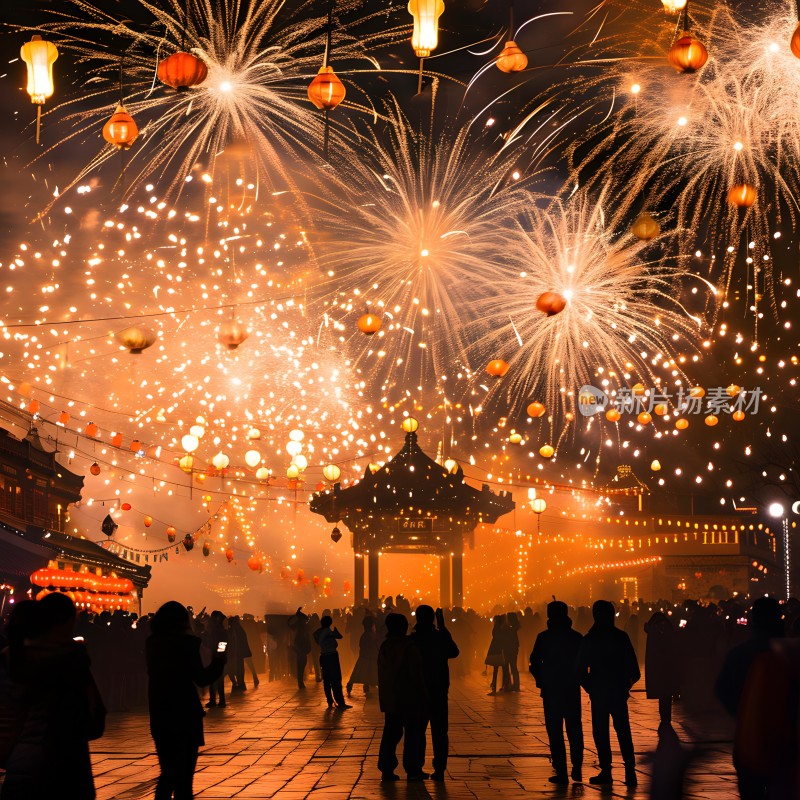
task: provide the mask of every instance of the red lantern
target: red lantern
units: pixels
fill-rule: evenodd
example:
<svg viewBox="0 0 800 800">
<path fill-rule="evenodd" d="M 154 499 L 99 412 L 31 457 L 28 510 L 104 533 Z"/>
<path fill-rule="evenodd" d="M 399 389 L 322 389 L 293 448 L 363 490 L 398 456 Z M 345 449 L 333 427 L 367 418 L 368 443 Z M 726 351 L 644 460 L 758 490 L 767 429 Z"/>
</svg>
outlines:
<svg viewBox="0 0 800 800">
<path fill-rule="evenodd" d="M 105 124 L 102 133 L 104 139 L 110 144 L 120 150 L 128 150 L 135 141 L 139 133 L 137 125 L 133 119 L 122 104 L 119 104 L 113 114 Z"/>
<path fill-rule="evenodd" d="M 91 437 L 96 437 L 98 432 L 98 427 L 95 423 L 91 422 L 85 427 L 85 435 Z"/>
<path fill-rule="evenodd" d="M 360 331 L 369 336 L 370 336 L 379 331 L 382 325 L 381 319 L 377 316 L 370 313 L 366 313 L 359 318 L 357 324 Z"/>
<path fill-rule="evenodd" d="M 136 452 L 138 452 L 142 447 L 141 443 L 139 440 L 133 439 L 130 445 L 130 450 Z"/>
<path fill-rule="evenodd" d="M 30 414 L 35 415 L 39 413 L 40 409 L 40 402 L 34 398 L 30 402 L 27 409 Z"/>
<path fill-rule="evenodd" d="M 248 559 L 247 564 L 248 568 L 254 571 L 261 571 L 263 567 L 262 561 L 260 556 L 254 554 Z"/>
<path fill-rule="evenodd" d="M 120 506 L 123 511 L 127 511 L 131 510 L 132 507 L 130 503 L 124 502 Z"/>
<path fill-rule="evenodd" d="M 59 416 L 58 421 L 60 425 L 65 425 L 70 421 L 70 416 L 68 412 L 62 411 Z"/>
<path fill-rule="evenodd" d="M 122 445 L 122 433 L 117 433 L 112 437 L 111 441 L 111 445 L 118 448 Z"/>
<path fill-rule="evenodd" d="M 231 549 L 227 549 L 225 552 L 225 556 L 227 560 L 229 563 L 233 561 L 234 555 L 234 551 Z"/>
<path fill-rule="evenodd" d="M 509 371 L 509 364 L 505 361 L 501 359 L 495 359 L 490 361 L 486 368 L 487 373 L 491 376 L 497 378 L 503 377 Z"/>
<path fill-rule="evenodd" d="M 101 469 L 99 465 L 95 462 L 90 467 L 90 473 L 95 476 L 99 475 L 101 471 Z"/>
<path fill-rule="evenodd" d="M 180 92 L 185 91 L 202 83 L 208 75 L 208 69 L 204 62 L 192 54 L 185 52 L 177 52 L 159 62 L 157 70 L 158 79 Z"/>
<path fill-rule="evenodd" d="M 548 291 L 540 295 L 536 302 L 536 308 L 543 313 L 545 313 L 548 317 L 553 316 L 563 311 L 568 303 L 562 294 L 556 292 Z"/>
<path fill-rule="evenodd" d="M 668 54 L 668 61 L 679 73 L 690 74 L 702 68 L 708 59 L 708 53 L 704 45 L 687 31 L 684 31 L 680 38 L 675 41 Z"/>
<path fill-rule="evenodd" d="M 317 109 L 328 111 L 335 109 L 345 98 L 346 90 L 344 85 L 336 75 L 332 67 L 323 65 L 308 87 L 308 98 Z"/>
</svg>

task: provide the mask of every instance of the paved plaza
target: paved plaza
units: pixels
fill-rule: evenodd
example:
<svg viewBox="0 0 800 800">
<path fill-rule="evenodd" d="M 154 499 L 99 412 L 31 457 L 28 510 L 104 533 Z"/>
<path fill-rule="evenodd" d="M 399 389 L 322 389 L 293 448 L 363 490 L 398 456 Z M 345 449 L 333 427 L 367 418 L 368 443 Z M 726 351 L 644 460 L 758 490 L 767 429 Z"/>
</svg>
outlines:
<svg viewBox="0 0 800 800">
<path fill-rule="evenodd" d="M 261 683 L 258 688 L 231 698 L 226 709 L 212 709 L 206 718 L 206 747 L 201 751 L 194 789 L 199 798 L 276 798 L 295 800 L 312 797 L 318 800 L 437 798 L 496 800 L 537 797 L 570 798 L 649 798 L 652 753 L 657 745 L 657 704 L 635 691 L 631 701 L 631 717 L 640 784 L 636 791 L 624 787 L 622 765 L 615 760 L 615 784 L 610 788 L 597 788 L 585 783 L 558 788 L 547 782 L 551 772 L 540 698 L 529 675 L 523 676 L 522 693 L 487 696 L 487 680 L 478 674 L 452 685 L 450 726 L 451 751 L 446 783 L 381 783 L 376 763 L 383 718 L 375 694 L 365 700 L 360 686 L 353 692 L 351 711 L 328 711 L 321 686 L 311 682 L 303 694 L 287 682 Z M 145 710 L 110 716 L 105 737 L 92 744 L 98 800 L 152 798 L 158 768 Z M 738 797 L 730 759 L 731 731 L 726 721 L 716 716 L 689 723 L 677 708 L 674 723 L 676 733 L 686 745 L 694 741 L 696 757 L 686 798 L 728 800 Z M 584 780 L 597 772 L 596 757 L 591 740 L 587 702 L 583 711 L 587 749 L 584 766 Z"/>
</svg>

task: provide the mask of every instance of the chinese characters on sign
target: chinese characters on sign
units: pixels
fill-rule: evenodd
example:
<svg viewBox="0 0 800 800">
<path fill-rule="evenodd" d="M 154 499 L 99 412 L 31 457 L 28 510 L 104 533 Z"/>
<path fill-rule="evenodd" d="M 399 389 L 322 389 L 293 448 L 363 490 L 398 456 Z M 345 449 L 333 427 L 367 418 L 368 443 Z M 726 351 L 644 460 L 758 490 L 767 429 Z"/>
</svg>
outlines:
<svg viewBox="0 0 800 800">
<path fill-rule="evenodd" d="M 613 397 L 609 398 L 604 391 L 592 386 L 582 386 L 579 395 L 579 411 L 584 416 L 590 416 L 603 411 L 610 407 L 622 414 L 638 415 L 643 412 L 652 413 L 656 407 L 672 405 L 676 413 L 683 414 L 713 415 L 730 414 L 739 411 L 752 415 L 757 414 L 763 394 L 760 387 L 750 390 L 742 389 L 732 395 L 727 387 L 717 387 L 709 388 L 703 397 L 681 387 L 676 394 L 652 389 L 647 395 L 635 393 L 632 389 L 625 387 L 617 389 Z"/>
</svg>

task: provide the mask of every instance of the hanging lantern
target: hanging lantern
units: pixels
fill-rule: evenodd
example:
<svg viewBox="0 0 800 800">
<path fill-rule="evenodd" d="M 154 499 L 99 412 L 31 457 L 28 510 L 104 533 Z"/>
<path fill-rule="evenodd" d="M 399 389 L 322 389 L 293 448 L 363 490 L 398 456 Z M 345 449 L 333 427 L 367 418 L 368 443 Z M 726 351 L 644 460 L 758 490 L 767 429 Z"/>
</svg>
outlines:
<svg viewBox="0 0 800 800">
<path fill-rule="evenodd" d="M 265 481 L 269 479 L 271 475 L 271 470 L 266 467 L 259 467 L 256 471 L 256 478 L 261 481 Z"/>
<path fill-rule="evenodd" d="M 445 460 L 443 465 L 446 471 L 450 474 L 456 474 L 458 470 L 459 466 L 456 460 L 452 458 L 449 458 Z"/>
<path fill-rule="evenodd" d="M 182 544 L 186 551 L 188 552 L 192 550 L 194 546 L 194 540 L 191 534 L 187 533 L 182 541 Z"/>
<path fill-rule="evenodd" d="M 652 416 L 647 412 L 645 411 L 640 413 L 637 417 L 637 421 L 642 425 L 649 424 L 652 420 Z"/>
<path fill-rule="evenodd" d="M 199 85 L 205 80 L 208 74 L 208 68 L 202 60 L 187 52 L 176 52 L 159 62 L 157 70 L 158 79 L 163 83 L 175 89 L 179 92 L 182 92 Z"/>
<path fill-rule="evenodd" d="M 193 467 L 193 455 L 187 454 L 180 458 L 179 462 L 179 466 L 181 470 L 188 474 L 192 473 Z"/>
<path fill-rule="evenodd" d="M 668 405 L 665 403 L 659 403 L 654 406 L 654 411 L 657 415 L 661 416 L 665 416 L 668 412 Z"/>
<path fill-rule="evenodd" d="M 634 221 L 631 227 L 631 231 L 634 236 L 641 241 L 649 241 L 658 236 L 660 232 L 660 224 L 647 212 L 641 212 Z"/>
<path fill-rule="evenodd" d="M 262 458 L 260 452 L 256 450 L 250 450 L 245 453 L 245 462 L 249 467 L 253 468 L 257 467 L 260 463 Z"/>
<path fill-rule="evenodd" d="M 793 33 L 790 44 L 791 50 L 794 55 L 798 58 L 800 58 L 800 24 L 798 24 Z"/>
<path fill-rule="evenodd" d="M 338 543 L 342 537 L 342 533 L 337 525 L 332 531 L 330 538 L 334 543 Z"/>
<path fill-rule="evenodd" d="M 486 368 L 487 373 L 494 378 L 499 378 L 505 376 L 509 370 L 510 366 L 507 362 L 501 359 L 495 359 L 490 361 Z"/>
<path fill-rule="evenodd" d="M 370 313 L 366 313 L 359 318 L 357 324 L 360 331 L 369 336 L 374 334 L 379 331 L 382 325 L 381 319 L 377 316 Z"/>
<path fill-rule="evenodd" d="M 156 334 L 146 328 L 134 326 L 117 333 L 115 338 L 134 355 L 140 354 L 146 349 L 153 345 L 157 339 Z"/>
<path fill-rule="evenodd" d="M 706 416 L 704 420 L 705 424 L 710 427 L 716 426 L 718 424 L 719 420 L 717 416 L 713 414 L 709 414 L 711 415 Z"/>
<path fill-rule="evenodd" d="M 656 472 L 661 470 L 661 466 L 660 462 L 656 459 L 651 462 L 651 463 L 650 467 L 652 471 Z"/>
<path fill-rule="evenodd" d="M 746 416 L 745 412 L 740 409 L 733 412 L 732 417 L 734 421 L 740 422 L 744 420 Z"/>
<path fill-rule="evenodd" d="M 293 458 L 291 463 L 299 468 L 301 472 L 305 470 L 308 465 L 308 461 L 305 455 L 301 454 L 296 454 Z"/>
<path fill-rule="evenodd" d="M 143 521 L 144 526 L 148 528 L 152 525 L 153 521 L 152 517 L 148 515 L 144 516 Z"/>
<path fill-rule="evenodd" d="M 704 388 L 700 386 L 696 386 L 691 388 L 689 392 L 690 397 L 695 398 L 700 398 L 704 397 L 706 393 Z"/>
<path fill-rule="evenodd" d="M 96 476 L 100 474 L 101 470 L 100 466 L 95 462 L 90 466 L 90 470 L 89 470 L 92 475 Z"/>
<path fill-rule="evenodd" d="M 708 53 L 704 45 L 687 31 L 683 31 L 682 36 L 673 43 L 668 55 L 668 61 L 679 73 L 692 74 L 704 66 L 708 59 Z"/>
<path fill-rule="evenodd" d="M 661 0 L 665 11 L 669 14 L 679 14 L 685 7 L 687 3 L 687 0 Z"/>
<path fill-rule="evenodd" d="M 98 427 L 95 423 L 91 422 L 85 427 L 85 435 L 91 437 L 96 437 L 98 433 Z"/>
<path fill-rule="evenodd" d="M 528 64 L 528 58 L 513 40 L 509 40 L 505 44 L 495 63 L 499 70 L 505 73 L 519 72 L 525 70 Z"/>
<path fill-rule="evenodd" d="M 186 453 L 191 453 L 198 449 L 199 445 L 199 441 L 198 437 L 192 434 L 188 434 L 183 436 L 181 440 L 181 444 L 183 448 Z"/>
<path fill-rule="evenodd" d="M 726 389 L 726 392 L 732 399 L 740 394 L 742 390 L 740 386 L 734 384 L 730 384 Z"/>
<path fill-rule="evenodd" d="M 414 20 L 411 44 L 417 58 L 427 58 L 438 45 L 438 20 L 445 8 L 443 0 L 409 0 L 408 9 Z"/>
<path fill-rule="evenodd" d="M 418 421 L 412 417 L 408 417 L 403 420 L 401 424 L 401 428 L 405 433 L 409 434 L 414 433 L 419 429 L 419 425 Z"/>
<path fill-rule="evenodd" d="M 249 337 L 249 331 L 242 324 L 234 320 L 220 324 L 217 333 L 217 338 L 219 342 L 230 350 L 235 350 Z"/>
<path fill-rule="evenodd" d="M 229 457 L 220 451 L 212 458 L 212 464 L 216 470 L 222 471 L 227 468 L 229 464 Z"/>
<path fill-rule="evenodd" d="M 103 138 L 110 144 L 119 150 L 129 150 L 137 138 L 139 133 L 137 125 L 131 116 L 122 104 L 118 104 L 115 111 L 105 124 L 102 131 Z"/>
<path fill-rule="evenodd" d="M 261 431 L 257 428 L 251 428 L 248 432 L 247 438 L 251 440 L 258 440 L 261 436 Z"/>
<path fill-rule="evenodd" d="M 534 401 L 527 406 L 527 413 L 530 417 L 534 418 L 538 418 L 544 415 L 546 411 L 546 407 L 541 403 L 537 401 Z"/>
<path fill-rule="evenodd" d="M 58 420 L 58 424 L 63 425 L 67 425 L 70 419 L 69 413 L 65 411 L 62 411 L 59 416 Z"/>
<path fill-rule="evenodd" d="M 142 449 L 142 445 L 139 440 L 133 439 L 130 445 L 130 450 L 138 453 Z"/>
<path fill-rule="evenodd" d="M 567 302 L 566 298 L 562 294 L 555 292 L 549 291 L 541 294 L 536 302 L 536 307 L 540 312 L 545 313 L 548 317 L 556 315 L 565 309 Z"/>
<path fill-rule="evenodd" d="M 304 440 L 305 436 L 303 431 L 299 429 L 294 429 L 289 432 L 289 437 L 290 441 L 297 442 L 301 442 Z"/>
<path fill-rule="evenodd" d="M 175 542 L 177 533 L 176 529 L 172 526 L 168 526 L 166 530 L 167 537 L 169 542 L 171 543 Z"/>
<path fill-rule="evenodd" d="M 740 208 L 748 208 L 753 206 L 757 198 L 757 190 L 754 186 L 747 184 L 736 184 L 728 191 L 727 198 L 729 204 L 734 205 Z"/>
<path fill-rule="evenodd" d="M 206 540 L 203 544 L 202 549 L 202 553 L 204 557 L 208 557 L 210 554 L 211 550 L 210 543 Z"/>
<path fill-rule="evenodd" d="M 680 418 L 676 420 L 675 425 L 676 429 L 681 430 L 686 430 L 689 426 L 689 421 L 684 418 Z"/>
<path fill-rule="evenodd" d="M 323 469 L 323 474 L 326 480 L 331 483 L 335 483 L 339 480 L 341 473 L 341 469 L 335 464 L 327 464 Z"/>
<path fill-rule="evenodd" d="M 32 399 L 28 405 L 27 409 L 30 414 L 35 416 L 35 415 L 39 414 L 40 410 L 40 403 L 37 399 Z"/>
<path fill-rule="evenodd" d="M 509 441 L 511 444 L 518 445 L 522 444 L 523 440 L 522 435 L 516 432 L 512 432 L 509 437 Z"/>
<path fill-rule="evenodd" d="M 200 424 L 196 424 L 191 426 L 189 432 L 192 435 L 200 439 L 204 436 L 205 432 L 205 428 Z"/>
<path fill-rule="evenodd" d="M 248 558 L 247 564 L 248 568 L 254 571 L 262 571 L 263 565 L 260 557 L 254 554 Z"/>
<path fill-rule="evenodd" d="M 21 46 L 20 56 L 27 66 L 27 83 L 26 90 L 37 110 L 36 143 L 39 144 L 40 140 L 41 107 L 54 92 L 53 69 L 53 64 L 58 57 L 58 51 L 55 45 L 41 39 L 40 35 L 33 35 L 31 40 Z"/>
<path fill-rule="evenodd" d="M 308 87 L 307 91 L 309 99 L 317 109 L 328 111 L 335 109 L 345 98 L 346 90 L 344 85 L 335 73 L 331 66 L 322 66 Z"/>
<path fill-rule="evenodd" d="M 229 563 L 233 561 L 234 555 L 234 551 L 231 549 L 227 549 L 225 552 L 225 556 L 227 560 Z"/>
<path fill-rule="evenodd" d="M 555 451 L 553 447 L 549 444 L 545 444 L 540 448 L 539 452 L 541 457 L 548 459 L 553 456 Z"/>
<path fill-rule="evenodd" d="M 295 441 L 293 440 L 288 442 L 286 446 L 286 450 L 288 454 L 294 457 L 301 453 L 303 446 L 301 442 Z"/>
<path fill-rule="evenodd" d="M 120 507 L 122 511 L 128 511 L 132 508 L 131 504 L 127 502 L 123 502 Z"/>
<path fill-rule="evenodd" d="M 287 470 L 286 473 L 287 478 L 291 481 L 296 481 L 300 475 L 300 471 L 299 467 L 295 464 L 291 464 Z"/>
</svg>

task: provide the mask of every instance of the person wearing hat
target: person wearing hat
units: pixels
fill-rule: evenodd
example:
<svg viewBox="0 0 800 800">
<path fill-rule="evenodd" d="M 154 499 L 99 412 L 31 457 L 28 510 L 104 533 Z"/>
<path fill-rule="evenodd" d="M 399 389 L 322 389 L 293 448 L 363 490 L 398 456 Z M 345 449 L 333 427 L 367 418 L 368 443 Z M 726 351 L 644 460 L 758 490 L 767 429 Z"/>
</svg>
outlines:
<svg viewBox="0 0 800 800">
<path fill-rule="evenodd" d="M 577 659 L 583 637 L 573 629 L 567 605 L 560 601 L 553 601 L 547 605 L 547 629 L 537 636 L 530 658 L 530 670 L 541 693 L 547 734 L 555 774 L 549 778 L 550 782 L 559 785 L 568 785 L 567 758 L 564 734 L 565 726 L 569 742 L 573 781 L 581 781 L 584 746 L 581 712 L 580 685 L 577 674 Z"/>
</svg>

